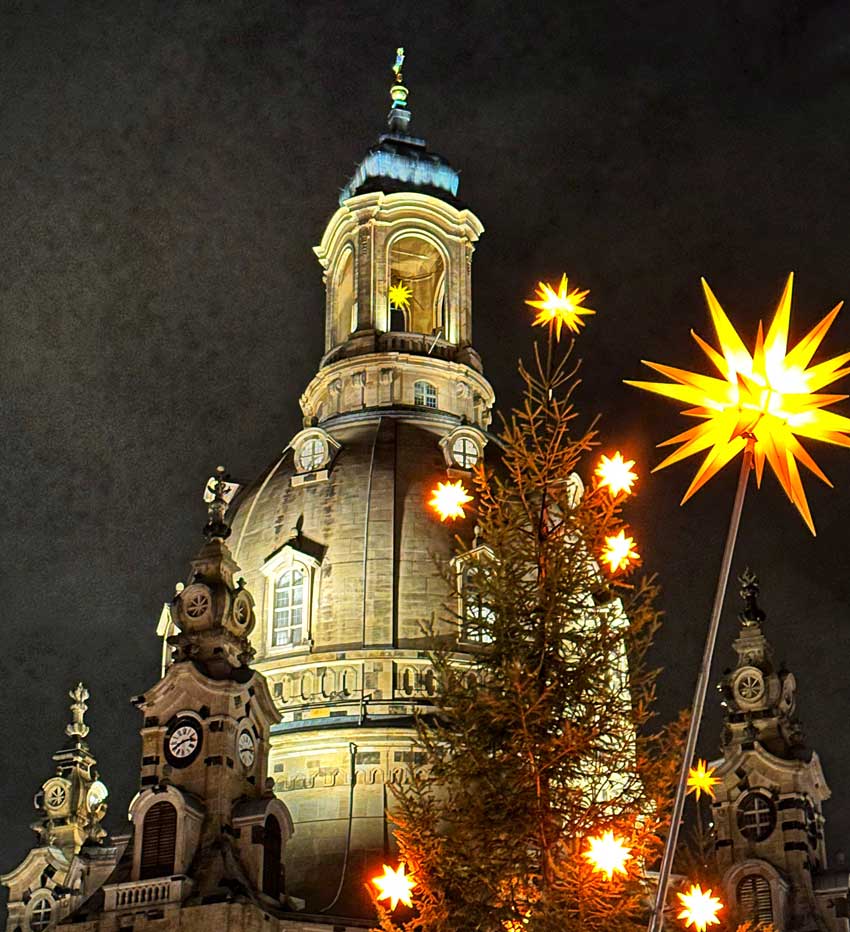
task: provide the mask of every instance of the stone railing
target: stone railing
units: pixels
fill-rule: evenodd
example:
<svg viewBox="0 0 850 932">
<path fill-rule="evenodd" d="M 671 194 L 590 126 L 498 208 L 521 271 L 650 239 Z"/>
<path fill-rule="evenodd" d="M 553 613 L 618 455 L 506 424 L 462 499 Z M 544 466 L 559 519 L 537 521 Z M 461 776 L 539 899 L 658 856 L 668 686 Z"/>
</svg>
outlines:
<svg viewBox="0 0 850 932">
<path fill-rule="evenodd" d="M 192 885 L 190 878 L 181 875 L 162 878 L 106 885 L 104 886 L 105 910 L 144 908 L 152 906 L 181 902 L 189 893 Z"/>
</svg>

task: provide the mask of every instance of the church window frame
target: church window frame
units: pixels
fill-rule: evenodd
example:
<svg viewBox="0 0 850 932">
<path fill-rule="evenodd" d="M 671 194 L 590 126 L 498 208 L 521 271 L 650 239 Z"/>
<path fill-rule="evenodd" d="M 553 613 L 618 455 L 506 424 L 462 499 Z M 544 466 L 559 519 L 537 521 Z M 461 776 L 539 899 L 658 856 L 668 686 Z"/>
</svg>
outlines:
<svg viewBox="0 0 850 932">
<path fill-rule="evenodd" d="M 438 406 L 438 394 L 436 386 L 424 379 L 417 379 L 414 384 L 414 405 L 431 409 L 436 410 Z"/>
<path fill-rule="evenodd" d="M 462 425 L 455 428 L 443 437 L 439 442 L 448 469 L 470 473 L 482 462 L 487 441 L 487 437 L 475 428 L 468 425 Z"/>
<path fill-rule="evenodd" d="M 306 568 L 295 562 L 292 566 L 282 571 L 275 580 L 272 612 L 271 647 L 292 647 L 300 645 L 305 625 L 305 612 L 308 587 Z"/>
<path fill-rule="evenodd" d="M 495 556 L 492 550 L 486 546 L 479 546 L 454 558 L 455 582 L 457 602 L 458 641 L 484 648 L 493 641 L 492 635 L 488 633 L 488 628 L 492 629 L 495 618 L 495 611 L 486 602 L 474 582 L 478 575 L 492 572 Z"/>
<path fill-rule="evenodd" d="M 262 638 L 268 655 L 308 652 L 312 649 L 313 641 L 312 635 L 314 620 L 317 616 L 319 592 L 320 562 L 288 542 L 265 561 L 260 571 L 265 580 L 265 631 Z M 293 578 L 296 573 L 300 575 L 300 603 L 293 600 Z M 283 604 L 284 600 L 279 594 L 281 580 L 285 580 L 289 596 L 288 605 Z M 300 608 L 300 617 L 293 618 L 293 608 Z M 282 636 L 284 631 L 291 632 L 288 639 Z"/>
<path fill-rule="evenodd" d="M 478 464 L 481 454 L 479 447 L 469 436 L 460 436 L 453 441 L 451 448 L 452 458 L 458 467 L 465 470 L 471 470 Z"/>
<path fill-rule="evenodd" d="M 142 823 L 139 862 L 139 880 L 147 880 L 170 876 L 175 873 L 177 852 L 178 822 L 177 808 L 172 801 L 166 799 L 155 802 L 145 813 Z"/>
<path fill-rule="evenodd" d="M 53 899 L 45 889 L 36 893 L 31 900 L 27 912 L 27 924 L 31 932 L 43 932 L 50 924 L 53 917 L 54 903 Z"/>
<path fill-rule="evenodd" d="M 298 463 L 301 472 L 313 472 L 320 468 L 327 461 L 327 445 L 320 437 L 312 436 L 304 440 L 298 451 Z"/>
<path fill-rule="evenodd" d="M 761 874 L 749 873 L 742 878 L 736 886 L 736 901 L 742 919 L 757 923 L 772 923 L 774 919 L 773 899 L 770 882 Z"/>
<path fill-rule="evenodd" d="M 332 463 L 341 446 L 328 432 L 316 426 L 300 430 L 289 442 L 288 449 L 293 450 L 293 464 L 295 472 L 290 481 L 293 486 L 326 480 L 329 476 Z"/>
<path fill-rule="evenodd" d="M 263 893 L 278 901 L 283 890 L 282 878 L 283 844 L 284 833 L 276 816 L 270 813 L 266 818 L 263 827 L 263 846 L 261 887 Z"/>
<path fill-rule="evenodd" d="M 750 792 L 745 795 L 738 805 L 736 816 L 738 830 L 745 839 L 752 842 L 762 842 L 769 838 L 775 829 L 777 820 L 776 808 L 772 801 L 762 792 Z"/>
</svg>

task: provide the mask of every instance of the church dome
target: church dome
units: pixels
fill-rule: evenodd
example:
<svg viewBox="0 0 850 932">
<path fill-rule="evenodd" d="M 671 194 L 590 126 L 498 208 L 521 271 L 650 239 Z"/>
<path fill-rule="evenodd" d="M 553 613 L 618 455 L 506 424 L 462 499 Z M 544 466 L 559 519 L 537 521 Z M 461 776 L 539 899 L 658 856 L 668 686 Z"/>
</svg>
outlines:
<svg viewBox="0 0 850 932">
<path fill-rule="evenodd" d="M 433 709 L 435 681 L 429 658 L 428 625 L 456 639 L 458 651 L 468 650 L 477 636 L 476 605 L 467 595 L 469 620 L 459 624 L 463 602 L 453 579 L 473 579 L 472 554 L 455 557 L 457 535 L 471 539 L 474 517 L 442 523 L 427 503 L 438 482 L 463 482 L 469 490 L 474 466 L 484 457 L 494 396 L 472 342 L 472 258 L 483 227 L 475 215 L 455 202 L 456 173 L 408 133 L 407 92 L 402 83 L 398 51 L 388 132 L 364 161 L 315 248 L 325 283 L 325 353 L 299 401 L 304 425 L 256 481 L 239 489 L 231 501 L 229 546 L 254 602 L 253 667 L 263 674 L 281 720 L 269 728 L 269 778 L 292 816 L 294 831 L 285 848 L 287 887 L 310 913 L 375 916 L 363 882 L 395 855 L 387 811 L 394 805 L 388 785 L 405 783 L 417 761 L 415 716 Z"/>
<path fill-rule="evenodd" d="M 435 414 L 432 424 L 422 417 L 408 419 L 397 416 L 380 415 L 308 432 L 247 490 L 236 501 L 231 542 L 235 556 L 258 603 L 257 648 L 259 661 L 281 649 L 296 650 L 299 643 L 315 652 L 348 650 L 359 647 L 385 648 L 422 645 L 424 625 L 444 606 L 447 598 L 446 568 L 453 552 L 455 534 L 469 529 L 462 522 L 447 526 L 426 506 L 431 488 L 446 478 L 445 417 Z M 301 632 L 294 632 L 289 640 L 275 630 L 274 580 L 283 567 L 297 566 L 304 578 Z M 328 457 L 311 462 L 307 457 Z"/>
</svg>

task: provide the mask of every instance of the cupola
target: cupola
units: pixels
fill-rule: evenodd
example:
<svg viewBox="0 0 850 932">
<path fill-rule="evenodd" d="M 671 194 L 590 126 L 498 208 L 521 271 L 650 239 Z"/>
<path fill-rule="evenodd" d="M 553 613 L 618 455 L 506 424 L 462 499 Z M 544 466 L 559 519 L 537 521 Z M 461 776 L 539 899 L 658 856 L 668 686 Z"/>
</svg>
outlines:
<svg viewBox="0 0 850 932">
<path fill-rule="evenodd" d="M 342 193 L 339 208 L 332 217 L 315 252 L 323 268 L 326 297 L 325 351 L 319 372 L 301 399 L 307 427 L 351 411 L 401 405 L 431 407 L 486 428 L 493 399 L 492 391 L 483 377 L 481 359 L 472 344 L 471 284 L 472 254 L 483 227 L 477 217 L 457 201 L 458 173 L 443 158 L 428 151 L 425 141 L 410 134 L 409 91 L 402 82 L 403 49 L 397 50 L 388 127 L 364 157 Z M 436 393 L 426 400 L 426 384 Z M 434 378 L 446 386 L 439 392 Z M 418 402 L 416 383 L 421 383 Z"/>
</svg>

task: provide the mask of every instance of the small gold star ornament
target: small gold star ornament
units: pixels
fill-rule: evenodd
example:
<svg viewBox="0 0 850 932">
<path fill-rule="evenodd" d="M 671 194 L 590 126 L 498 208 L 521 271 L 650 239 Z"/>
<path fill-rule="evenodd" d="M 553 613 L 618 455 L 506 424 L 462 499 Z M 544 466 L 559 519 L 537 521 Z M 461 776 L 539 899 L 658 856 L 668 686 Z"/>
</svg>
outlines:
<svg viewBox="0 0 850 932">
<path fill-rule="evenodd" d="M 621 530 L 617 535 L 605 537 L 605 546 L 601 555 L 602 561 L 608 564 L 611 573 L 627 569 L 632 562 L 640 559 L 639 553 L 634 548 L 635 540 L 631 537 L 626 536 L 625 531 Z"/>
<path fill-rule="evenodd" d="M 373 878 L 372 882 L 378 890 L 377 900 L 390 900 L 390 911 L 395 910 L 399 902 L 408 907 L 412 907 L 411 892 L 417 885 L 412 875 L 405 875 L 405 866 L 402 862 L 395 872 L 389 865 L 383 865 L 384 874 Z"/>
<path fill-rule="evenodd" d="M 539 282 L 535 300 L 526 300 L 526 304 L 539 310 L 533 324 L 543 326 L 555 324 L 556 338 L 560 340 L 562 326 L 566 326 L 572 333 L 578 333 L 581 326 L 585 324 L 581 317 L 596 314 L 594 310 L 581 306 L 590 290 L 568 289 L 568 278 L 564 273 L 556 291 L 549 283 Z"/>
<path fill-rule="evenodd" d="M 432 496 L 428 505 L 437 513 L 442 521 L 458 518 L 462 519 L 466 517 L 464 506 L 473 501 L 473 497 L 469 495 L 461 480 L 453 482 L 438 482 L 437 487 L 432 490 Z"/>
<path fill-rule="evenodd" d="M 601 836 L 588 838 L 589 848 L 582 856 L 590 862 L 595 872 L 604 874 L 607 880 L 611 880 L 615 873 L 627 875 L 626 863 L 630 858 L 630 848 L 624 845 L 623 840 L 616 837 L 612 831 L 608 831 Z"/>
<path fill-rule="evenodd" d="M 392 307 L 403 310 L 409 310 L 410 306 L 410 300 L 412 296 L 412 290 L 402 282 L 400 281 L 388 287 L 388 298 Z"/>
<path fill-rule="evenodd" d="M 711 889 L 702 890 L 699 885 L 693 883 L 686 893 L 677 893 L 682 905 L 682 909 L 678 914 L 678 918 L 685 920 L 686 927 L 693 926 L 696 932 L 704 932 L 709 925 L 718 925 L 720 921 L 717 915 L 723 907 L 722 901 L 712 895 Z"/>
<path fill-rule="evenodd" d="M 714 769 L 707 766 L 707 762 L 701 759 L 696 761 L 696 766 L 689 769 L 687 784 L 688 789 L 688 793 L 694 792 L 698 800 L 703 791 L 713 799 L 715 798 L 714 786 L 720 783 L 720 780 L 714 776 Z"/>
<path fill-rule="evenodd" d="M 601 457 L 594 474 L 597 478 L 597 484 L 601 487 L 607 487 L 611 495 L 615 498 L 622 493 L 629 494 L 638 476 L 632 469 L 635 464 L 635 460 L 625 460 L 618 450 L 610 459 L 605 453 Z"/>
</svg>

